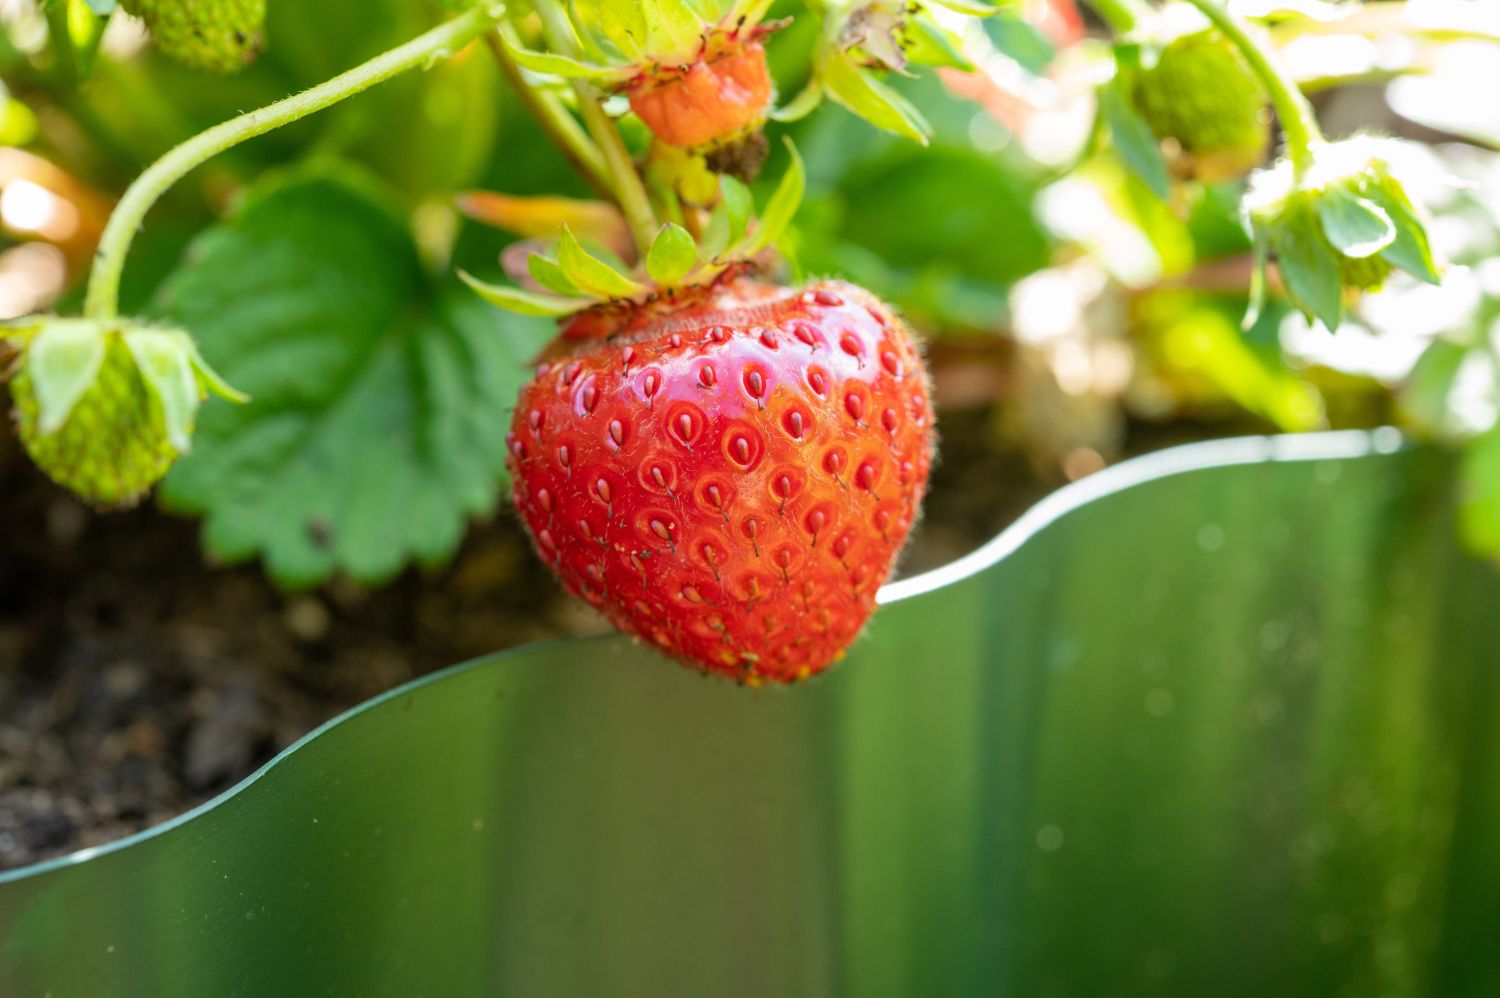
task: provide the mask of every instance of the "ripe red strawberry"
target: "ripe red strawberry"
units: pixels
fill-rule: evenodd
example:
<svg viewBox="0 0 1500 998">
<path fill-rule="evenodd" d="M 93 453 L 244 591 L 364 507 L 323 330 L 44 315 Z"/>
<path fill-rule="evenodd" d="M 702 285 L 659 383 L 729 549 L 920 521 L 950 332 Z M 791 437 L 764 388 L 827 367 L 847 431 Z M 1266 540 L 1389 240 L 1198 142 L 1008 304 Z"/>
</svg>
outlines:
<svg viewBox="0 0 1500 998">
<path fill-rule="evenodd" d="M 510 441 L 514 500 L 540 554 L 567 586 L 621 626 L 691 666 L 749 682 L 803 680 L 837 660 L 863 625 L 918 513 L 931 461 L 933 431 L 925 366 L 905 326 L 882 302 L 856 286 L 826 281 L 796 292 L 732 272 L 708 287 L 680 290 L 642 305 L 602 305 L 570 318 L 518 401 Z"/>
</svg>

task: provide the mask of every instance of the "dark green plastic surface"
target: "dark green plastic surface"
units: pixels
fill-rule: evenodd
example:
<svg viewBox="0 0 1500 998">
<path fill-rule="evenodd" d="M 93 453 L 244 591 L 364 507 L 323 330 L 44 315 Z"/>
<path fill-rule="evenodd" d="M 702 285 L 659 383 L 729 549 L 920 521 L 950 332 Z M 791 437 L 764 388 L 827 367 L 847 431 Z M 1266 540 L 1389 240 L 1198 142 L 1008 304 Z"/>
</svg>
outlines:
<svg viewBox="0 0 1500 998">
<path fill-rule="evenodd" d="M 828 677 L 805 688 L 756 692 L 694 677 L 617 638 L 534 646 L 451 670 L 382 698 L 320 730 L 215 804 L 119 846 L 0 878 L 0 993 L 4 998 L 252 995 L 770 998 L 920 996 L 1492 996 L 1500 993 L 1500 580 L 1455 550 L 1448 466 L 1437 454 L 1393 450 L 1382 436 L 1331 435 L 1185 448 L 1109 470 L 1055 496 L 975 558 L 897 586 L 858 649 Z"/>
</svg>

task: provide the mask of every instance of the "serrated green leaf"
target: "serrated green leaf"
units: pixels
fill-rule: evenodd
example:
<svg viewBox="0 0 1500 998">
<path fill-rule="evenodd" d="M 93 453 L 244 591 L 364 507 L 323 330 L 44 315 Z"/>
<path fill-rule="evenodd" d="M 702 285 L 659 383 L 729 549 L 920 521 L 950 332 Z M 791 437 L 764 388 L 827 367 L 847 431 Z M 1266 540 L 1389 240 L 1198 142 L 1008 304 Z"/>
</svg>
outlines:
<svg viewBox="0 0 1500 998">
<path fill-rule="evenodd" d="M 528 270 L 533 279 L 544 288 L 557 294 L 567 296 L 582 296 L 582 292 L 566 275 L 556 260 L 537 253 L 531 253 L 527 260 Z"/>
<path fill-rule="evenodd" d="M 602 298 L 628 297 L 645 291 L 644 286 L 622 274 L 609 264 L 586 251 L 565 225 L 558 246 L 558 261 L 564 274 L 577 287 L 587 294 Z"/>
<path fill-rule="evenodd" d="M 509 405 L 530 371 L 526 361 L 552 332 L 550 323 L 502 316 L 460 287 L 432 288 L 404 219 L 372 194 L 374 183 L 324 171 L 300 173 L 260 184 L 230 219 L 207 232 L 163 290 L 163 303 L 177 325 L 193 331 L 203 355 L 233 383 L 254 396 L 246 406 L 208 406 L 200 414 L 193 452 L 173 469 L 161 492 L 169 507 L 205 515 L 204 540 L 213 555 L 228 562 L 262 556 L 270 575 L 286 586 L 310 585 L 340 570 L 366 582 L 388 578 L 410 560 L 433 563 L 450 556 L 471 517 L 494 508 L 503 479 Z"/>
<path fill-rule="evenodd" d="M 458 277 L 481 298 L 490 304 L 517 315 L 556 318 L 576 312 L 595 303 L 595 298 L 569 298 L 533 292 L 512 286 L 492 284 L 482 281 L 465 271 L 459 270 Z"/>
<path fill-rule="evenodd" d="M 38 431 L 44 435 L 54 433 L 64 425 L 77 402 L 96 380 L 106 353 L 105 334 L 98 324 L 88 320 L 68 319 L 49 319 L 27 345 L 24 360 L 27 372 L 32 381 L 39 408 Z"/>
<path fill-rule="evenodd" d="M 1170 195 L 1171 179 L 1158 140 L 1148 124 L 1131 103 L 1127 95 L 1128 80 L 1118 71 L 1115 77 L 1099 89 L 1099 106 L 1121 162 L 1159 198 L 1164 200 Z"/>
<path fill-rule="evenodd" d="M 564 55 L 534 51 L 513 44 L 502 36 L 501 43 L 514 61 L 523 67 L 537 73 L 571 79 L 582 79 L 600 82 L 616 82 L 628 75 L 618 68 L 590 64 Z"/>
<path fill-rule="evenodd" d="M 698 257 L 698 249 L 691 235 L 682 227 L 669 223 L 662 227 L 653 241 L 647 256 L 647 269 L 653 281 L 664 287 L 673 286 L 695 268 Z"/>
<path fill-rule="evenodd" d="M 829 98 L 875 126 L 926 145 L 930 132 L 930 127 L 919 111 L 903 96 L 874 77 L 873 73 L 854 64 L 841 50 L 826 57 L 821 64 L 819 77 L 822 88 Z"/>
<path fill-rule="evenodd" d="M 1280 277 L 1294 303 L 1308 318 L 1322 321 L 1328 330 L 1336 331 L 1343 318 L 1342 284 L 1338 259 L 1322 235 L 1321 224 L 1315 209 L 1304 199 L 1288 206 L 1267 233 L 1270 248 L 1277 258 Z"/>
<path fill-rule="evenodd" d="M 1395 232 L 1394 238 L 1380 253 L 1381 257 L 1394 266 L 1429 284 L 1441 284 L 1442 275 L 1425 226 L 1420 213 L 1399 182 L 1387 177 L 1383 182 L 1366 186 L 1363 192 L 1366 198 L 1383 210 L 1392 222 Z"/>
<path fill-rule="evenodd" d="M 1377 205 L 1340 187 L 1330 187 L 1317 194 L 1318 211 L 1325 235 L 1333 246 L 1349 258 L 1362 259 L 1373 256 L 1390 245 L 1395 240 L 1396 230 L 1389 215 Z"/>
<path fill-rule="evenodd" d="M 201 395 L 192 362 L 191 344 L 184 333 L 175 330 L 135 329 L 124 333 L 124 339 L 148 388 L 161 407 L 168 441 L 180 453 L 187 453 L 190 449 L 195 420 L 201 399 Z"/>
<path fill-rule="evenodd" d="M 760 215 L 757 227 L 745 247 L 746 255 L 753 255 L 772 243 L 781 236 L 790 223 L 802 201 L 805 191 L 805 170 L 801 157 L 789 139 L 786 144 L 790 155 L 789 165 Z"/>
</svg>

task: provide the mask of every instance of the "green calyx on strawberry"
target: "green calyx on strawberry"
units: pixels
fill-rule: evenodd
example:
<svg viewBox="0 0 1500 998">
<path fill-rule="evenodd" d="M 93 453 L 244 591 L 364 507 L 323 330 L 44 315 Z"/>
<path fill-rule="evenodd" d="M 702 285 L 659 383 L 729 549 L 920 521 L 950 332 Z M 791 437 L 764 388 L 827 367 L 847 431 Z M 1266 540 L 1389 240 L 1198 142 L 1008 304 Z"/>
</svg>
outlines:
<svg viewBox="0 0 1500 998">
<path fill-rule="evenodd" d="M 1315 145 L 1311 164 L 1300 170 L 1288 160 L 1253 174 L 1245 202 L 1247 220 L 1263 267 L 1266 255 L 1274 255 L 1285 292 L 1309 320 L 1318 319 L 1330 330 L 1337 330 L 1349 303 L 1361 293 L 1379 288 L 1393 270 L 1400 269 L 1432 285 L 1441 282 L 1441 269 L 1432 250 L 1423 215 L 1408 191 L 1409 183 L 1394 166 L 1405 159 L 1401 143 L 1366 136 Z M 1252 314 L 1258 311 L 1263 280 L 1258 280 Z"/>
<path fill-rule="evenodd" d="M 523 67 L 547 75 L 587 80 L 608 90 L 626 93 L 633 110 L 662 144 L 706 153 L 736 166 L 728 172 L 753 173 L 759 162 L 752 153 L 765 151 L 759 133 L 772 104 L 774 92 L 762 39 L 782 25 L 762 23 L 770 0 L 641 0 L 631 3 L 597 0 L 574 5 L 578 41 L 591 58 L 583 61 L 564 54 L 531 51 L 506 42 L 511 57 Z M 753 160 L 744 163 L 747 148 Z"/>
<path fill-rule="evenodd" d="M 198 406 L 209 391 L 231 400 L 244 400 L 209 368 L 186 333 L 179 330 L 116 322 L 40 317 L 0 329 L 0 337 L 20 353 L 11 372 L 10 388 L 18 434 L 31 459 L 52 479 L 94 504 L 110 507 L 132 506 L 163 476 L 177 457 L 188 449 Z"/>
<path fill-rule="evenodd" d="M 993 14 L 997 8 L 972 0 L 845 0 L 828 4 L 821 36 L 815 55 L 813 78 L 802 92 L 772 115 L 779 121 L 793 121 L 808 114 L 826 97 L 879 128 L 926 144 L 931 132 L 930 124 L 911 102 L 879 78 L 887 71 L 909 76 L 908 65 L 942 66 L 973 71 L 967 19 Z"/>
<path fill-rule="evenodd" d="M 1142 49 L 1142 63 L 1135 68 L 1129 85 L 1131 100 L 1155 136 L 1164 144 L 1168 160 L 1177 176 L 1210 182 L 1244 175 L 1264 159 L 1270 140 L 1269 99 L 1264 87 L 1235 45 L 1213 27 L 1189 31 Z"/>
<path fill-rule="evenodd" d="M 481 282 L 467 273 L 459 274 L 480 296 L 498 306 L 520 314 L 564 317 L 606 302 L 643 302 L 673 295 L 677 290 L 708 284 L 740 261 L 752 260 L 782 235 L 801 201 L 805 187 L 805 173 L 801 159 L 789 143 L 790 165 L 757 218 L 748 187 L 728 175 L 716 178 L 720 194 L 700 238 L 696 240 L 682 227 L 671 223 L 662 226 L 644 257 L 644 273 L 630 272 L 605 247 L 587 248 L 565 224 L 552 255 L 532 251 L 527 261 L 529 283 L 540 290 Z M 478 199 L 472 194 L 465 199 L 472 207 Z"/>
<path fill-rule="evenodd" d="M 905 327 L 887 306 L 859 288 L 829 281 L 794 290 L 760 282 L 741 268 L 729 268 L 708 284 L 679 290 L 670 297 L 597 305 L 568 319 L 518 401 L 508 445 L 515 504 L 540 556 L 569 588 L 621 627 L 692 667 L 752 684 L 804 680 L 836 661 L 861 629 L 919 511 L 931 459 L 932 419 L 924 363 Z"/>
<path fill-rule="evenodd" d="M 263 47 L 267 0 L 121 0 L 121 7 L 143 20 L 157 46 L 172 59 L 190 68 L 218 74 L 232 74 L 253 61 Z"/>
</svg>

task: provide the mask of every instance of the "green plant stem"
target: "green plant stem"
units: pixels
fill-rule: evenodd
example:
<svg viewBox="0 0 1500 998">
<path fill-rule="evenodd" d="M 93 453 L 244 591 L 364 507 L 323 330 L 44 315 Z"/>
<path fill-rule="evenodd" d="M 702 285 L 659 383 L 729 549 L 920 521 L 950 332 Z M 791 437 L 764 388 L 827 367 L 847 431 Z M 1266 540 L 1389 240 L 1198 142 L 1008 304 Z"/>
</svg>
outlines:
<svg viewBox="0 0 1500 998">
<path fill-rule="evenodd" d="M 496 31 L 485 35 L 485 39 L 506 78 L 534 119 L 590 186 L 603 196 L 613 198 L 614 192 L 602 153 L 554 93 L 541 90 L 528 84 L 522 72 L 500 41 L 502 35 L 507 43 L 519 45 L 519 40 L 511 23 L 501 23 Z"/>
<path fill-rule="evenodd" d="M 1312 108 L 1307 99 L 1268 43 L 1255 35 L 1247 23 L 1229 12 L 1221 0 L 1186 0 L 1199 10 L 1237 46 L 1266 88 L 1281 124 L 1289 156 L 1298 174 L 1304 173 L 1311 163 L 1313 145 L 1323 142 L 1323 135 Z"/>
<path fill-rule="evenodd" d="M 213 127 L 185 141 L 160 158 L 133 182 L 119 201 L 103 232 L 89 281 L 83 312 L 86 317 L 109 320 L 117 315 L 119 285 L 126 256 L 145 215 L 164 192 L 193 169 L 228 148 L 323 109 L 401 73 L 454 52 L 496 24 L 504 10 L 500 4 L 487 2 L 420 36 L 316 87 Z"/>
<path fill-rule="evenodd" d="M 1134 29 L 1141 19 L 1149 15 L 1151 9 L 1141 0 L 1089 0 L 1090 4 L 1116 35 L 1125 35 Z"/>
<path fill-rule="evenodd" d="M 580 80 L 573 80 L 572 84 L 584 125 L 601 151 L 611 180 L 614 197 L 626 220 L 641 259 L 645 258 L 659 226 L 644 184 L 616 126 L 604 111 L 597 89 Z M 537 0 L 536 9 L 541 18 L 549 46 L 560 54 L 573 57 L 578 55 L 575 36 L 566 15 L 554 0 Z"/>
</svg>

